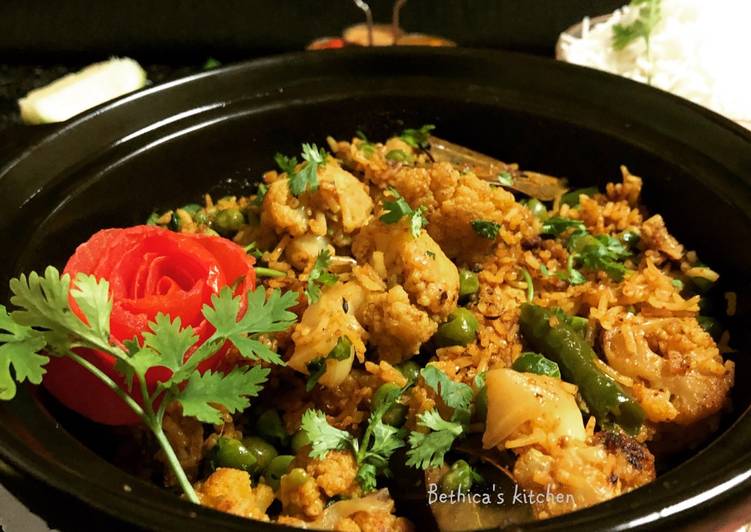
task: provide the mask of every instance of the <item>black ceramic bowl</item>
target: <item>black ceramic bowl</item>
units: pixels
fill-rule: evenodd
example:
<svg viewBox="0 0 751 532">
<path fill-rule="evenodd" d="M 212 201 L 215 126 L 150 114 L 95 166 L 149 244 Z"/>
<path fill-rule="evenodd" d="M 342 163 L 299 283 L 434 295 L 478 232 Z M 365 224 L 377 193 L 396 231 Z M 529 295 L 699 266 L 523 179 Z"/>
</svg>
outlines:
<svg viewBox="0 0 751 532">
<path fill-rule="evenodd" d="M 744 413 L 751 402 L 748 319 L 751 256 L 751 136 L 748 132 L 712 113 L 660 91 L 591 70 L 519 55 L 463 50 L 390 49 L 291 55 L 237 65 L 148 89 L 99 108 L 55 129 L 50 135 L 31 145 L 0 172 L 0 280 L 50 263 L 63 264 L 76 245 L 100 228 L 141 223 L 153 208 L 186 203 L 218 185 L 239 192 L 272 166 L 274 152 L 296 152 L 301 141 L 323 143 L 326 135 L 347 137 L 359 128 L 376 139 L 407 126 L 434 123 L 441 136 L 530 169 L 568 177 L 575 186 L 618 180 L 620 163 L 644 178 L 644 200 L 651 211 L 662 213 L 674 234 L 722 274 L 723 287 L 739 293 L 738 312 L 732 323 L 738 384 L 733 395 L 734 408 L 713 440 L 658 477 L 655 482 L 609 502 L 559 518 L 523 525 L 524 530 L 589 530 L 605 528 L 699 526 L 740 524 L 749 514 L 751 487 L 751 417 Z M 106 449 L 96 428 L 65 412 L 40 392 L 25 388 L 13 402 L 0 405 L 0 454 L 19 469 L 106 512 L 149 528 L 192 530 L 278 530 L 274 525 L 256 524 L 189 504 L 114 467 L 90 449 Z M 1 287 L 0 299 L 7 299 L 7 287 Z"/>
</svg>

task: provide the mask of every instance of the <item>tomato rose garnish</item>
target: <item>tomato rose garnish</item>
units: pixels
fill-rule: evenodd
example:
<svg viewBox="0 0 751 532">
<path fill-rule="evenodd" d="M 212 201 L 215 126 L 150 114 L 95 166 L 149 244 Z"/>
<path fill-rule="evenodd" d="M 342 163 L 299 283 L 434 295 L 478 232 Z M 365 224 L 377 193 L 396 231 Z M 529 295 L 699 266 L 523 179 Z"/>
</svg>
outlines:
<svg viewBox="0 0 751 532">
<path fill-rule="evenodd" d="M 224 238 L 205 235 L 176 233 L 155 226 L 136 226 L 123 229 L 109 229 L 100 231 L 79 247 L 69 260 L 63 272 L 74 278 L 78 273 L 86 273 L 108 281 L 113 305 L 110 320 L 111 340 L 116 343 L 141 337 L 158 313 L 168 314 L 172 319 L 180 318 L 183 327 L 192 326 L 199 338 L 196 347 L 212 335 L 215 329 L 203 318 L 202 307 L 225 286 L 234 286 L 236 295 L 255 289 L 254 260 L 238 245 Z M 67 358 L 53 358 L 48 365 L 43 385 L 59 400 L 68 407 L 95 421 L 113 425 L 137 423 L 139 419 L 114 392 L 88 371 Z M 79 353 L 126 389 L 121 374 L 114 370 L 115 359 L 110 354 L 83 348 Z M 146 382 L 152 391 L 155 384 L 170 377 L 169 369 L 158 367 L 147 371 Z M 200 372 L 216 368 L 227 349 L 223 349 L 199 365 Z M 79 317 L 83 316 L 71 299 L 72 308 Z M 137 390 L 132 390 L 131 395 L 139 397 Z"/>
</svg>

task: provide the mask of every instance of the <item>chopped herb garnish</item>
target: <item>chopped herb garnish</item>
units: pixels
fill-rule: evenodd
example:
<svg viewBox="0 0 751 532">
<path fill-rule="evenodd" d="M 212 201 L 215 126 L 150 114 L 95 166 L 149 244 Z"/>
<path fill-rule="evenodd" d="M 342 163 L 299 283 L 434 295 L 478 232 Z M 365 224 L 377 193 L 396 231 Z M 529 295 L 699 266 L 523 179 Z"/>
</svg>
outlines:
<svg viewBox="0 0 751 532">
<path fill-rule="evenodd" d="M 550 217 L 544 221 L 542 225 L 541 234 L 546 235 L 558 236 L 567 230 L 572 228 L 578 231 L 585 231 L 584 223 L 579 220 L 570 219 L 558 217 Z"/>
<path fill-rule="evenodd" d="M 418 426 L 428 429 L 427 433 L 412 431 L 409 437 L 410 448 L 407 453 L 406 465 L 422 469 L 441 466 L 444 461 L 444 456 L 451 448 L 455 440 L 466 433 L 466 428 L 471 416 L 471 403 L 473 396 L 472 388 L 465 384 L 453 381 L 444 373 L 432 365 L 421 370 L 421 374 L 426 384 L 440 396 L 446 406 L 454 410 L 449 421 L 442 418 L 439 412 L 435 409 L 424 412 L 418 416 Z"/>
<path fill-rule="evenodd" d="M 383 223 L 392 224 L 399 222 L 402 218 L 407 217 L 409 222 L 410 231 L 414 239 L 418 237 L 423 228 L 427 226 L 428 222 L 425 216 L 426 209 L 423 205 L 413 210 L 408 203 L 395 188 L 389 186 L 388 191 L 393 199 L 390 201 L 383 201 L 384 213 L 380 218 Z"/>
<path fill-rule="evenodd" d="M 274 160 L 281 170 L 287 174 L 289 181 L 289 187 L 291 192 L 294 196 L 298 196 L 307 191 L 314 191 L 318 189 L 318 183 L 317 172 L 319 167 L 325 163 L 328 156 L 325 150 L 316 146 L 316 144 L 310 144 L 304 143 L 302 146 L 302 155 L 303 163 L 297 168 L 298 162 L 296 157 L 288 157 L 280 153 L 275 154 Z"/>
<path fill-rule="evenodd" d="M 328 268 L 330 263 L 331 257 L 330 253 L 327 249 L 323 249 L 318 255 L 313 267 L 308 275 L 307 287 L 305 293 L 310 304 L 315 303 L 320 298 L 321 288 L 322 285 L 329 286 L 334 284 L 338 278 L 335 274 L 328 272 Z"/>
<path fill-rule="evenodd" d="M 217 68 L 221 66 L 222 64 L 220 61 L 215 58 L 211 57 L 209 57 L 204 63 L 202 68 L 204 69 L 202 70 L 208 70 Z"/>
<path fill-rule="evenodd" d="M 73 281 L 69 275 L 62 275 L 53 267 L 48 267 L 42 277 L 35 272 L 10 280 L 11 301 L 18 309 L 10 313 L 0 305 L 0 399 L 12 399 L 16 391 L 15 382 L 29 381 L 36 384 L 41 382 L 50 356 L 67 358 L 90 372 L 121 398 L 154 434 L 188 500 L 198 503 L 198 498 L 162 428 L 162 421 L 167 407 L 175 402 L 181 405 L 183 415 L 196 418 L 199 422 L 217 424 L 222 422 L 222 411 L 232 414 L 249 407 L 249 398 L 257 395 L 270 370 L 259 366 L 239 366 L 226 373 L 208 371 L 202 374 L 197 371 L 199 364 L 212 356 L 228 342 L 232 343 L 240 355 L 248 359 L 283 364 L 281 358 L 257 339 L 259 335 L 285 330 L 295 322 L 297 316 L 288 309 L 296 304 L 296 293 L 273 291 L 267 300 L 264 287 L 246 293 L 245 311 L 241 313 L 242 299 L 227 286 L 211 298 L 211 304 L 203 307 L 203 316 L 214 328 L 213 334 L 197 347 L 199 337 L 191 326 L 182 327 L 181 321 L 159 313 L 142 336 L 142 342 L 135 338 L 121 345 L 111 342 L 110 319 L 112 304 L 108 281 L 79 273 Z M 103 351 L 116 359 L 114 369 L 124 378 L 128 391 L 77 352 L 80 347 Z M 169 370 L 172 376 L 148 390 L 145 374 L 157 367 Z M 84 316 L 81 320 L 71 308 L 71 297 Z M 130 392 L 136 388 L 141 396 L 140 403 L 135 401 Z"/>
<path fill-rule="evenodd" d="M 404 163 L 408 163 L 412 161 L 412 157 L 408 154 L 402 150 L 398 149 L 394 149 L 389 151 L 385 156 L 386 159 L 391 161 Z"/>
<path fill-rule="evenodd" d="M 426 255 L 432 259 L 435 260 L 436 258 L 436 254 L 433 252 L 428 250 L 427 252 L 426 250 Z"/>
<path fill-rule="evenodd" d="M 367 493 L 376 489 L 376 476 L 390 476 L 389 461 L 395 450 L 405 446 L 404 431 L 383 422 L 383 415 L 395 404 L 405 389 L 397 389 L 388 392 L 381 403 L 372 411 L 362 437 L 359 441 L 350 433 L 331 426 L 323 412 L 316 410 L 308 410 L 303 415 L 301 427 L 311 442 L 310 458 L 323 458 L 329 451 L 351 449 L 358 465 L 357 479 L 363 491 Z"/>
<path fill-rule="evenodd" d="M 522 267 L 521 272 L 526 284 L 526 296 L 528 304 L 533 302 L 534 296 L 534 286 L 533 281 L 530 274 L 528 270 Z M 545 267 L 542 264 L 541 267 Z"/>
<path fill-rule="evenodd" d="M 493 240 L 497 238 L 500 228 L 500 224 L 491 221 L 481 220 L 474 220 L 470 222 L 470 223 L 475 233 L 484 238 L 489 240 Z"/>
<path fill-rule="evenodd" d="M 621 50 L 633 42 L 641 38 L 644 38 L 649 53 L 651 34 L 661 19 L 661 0 L 631 0 L 630 7 L 639 9 L 638 19 L 629 24 L 618 24 L 613 26 L 612 31 L 612 45 L 615 50 Z"/>
<path fill-rule="evenodd" d="M 320 378 L 323 376 L 326 370 L 326 359 L 323 357 L 317 357 L 306 364 L 306 368 L 308 371 L 308 378 L 305 387 L 306 392 L 312 391 Z"/>
<path fill-rule="evenodd" d="M 401 140 L 413 148 L 420 148 L 425 149 L 429 147 L 429 141 L 430 131 L 435 129 L 435 125 L 425 125 L 418 129 L 405 129 L 400 135 Z"/>
<path fill-rule="evenodd" d="M 263 204 L 264 199 L 268 191 L 268 186 L 264 183 L 259 183 L 256 195 L 252 202 L 253 205 L 259 207 Z M 294 165 L 293 166 L 294 169 Z"/>
<path fill-rule="evenodd" d="M 369 158 L 374 153 L 375 149 L 375 145 L 369 141 L 364 132 L 360 130 L 356 130 L 356 136 L 361 142 L 357 143 L 357 148 L 365 154 L 365 156 Z"/>
</svg>

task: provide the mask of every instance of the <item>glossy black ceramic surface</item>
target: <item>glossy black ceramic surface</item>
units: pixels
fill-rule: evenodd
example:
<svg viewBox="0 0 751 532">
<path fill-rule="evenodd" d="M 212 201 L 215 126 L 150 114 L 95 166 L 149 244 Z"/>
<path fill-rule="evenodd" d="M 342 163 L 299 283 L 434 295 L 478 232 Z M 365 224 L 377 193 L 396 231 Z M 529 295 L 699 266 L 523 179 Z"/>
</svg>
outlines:
<svg viewBox="0 0 751 532">
<path fill-rule="evenodd" d="M 715 439 L 644 488 L 584 511 L 523 526 L 525 530 L 592 530 L 605 528 L 699 526 L 742 519 L 751 494 L 751 416 L 744 414 L 751 402 L 750 375 L 751 336 L 748 330 L 751 252 L 751 135 L 742 128 L 685 101 L 641 85 L 590 70 L 520 55 L 464 50 L 389 49 L 289 55 L 232 66 L 141 91 L 99 108 L 52 130 L 48 136 L 24 147 L 0 172 L 0 245 L 5 253 L 0 265 L 0 280 L 50 263 L 62 265 L 77 244 L 102 227 L 140 224 L 153 209 L 194 201 L 206 190 L 250 191 L 263 170 L 272 168 L 274 152 L 295 153 L 303 140 L 325 145 L 325 135 L 348 137 L 359 128 L 376 140 L 406 127 L 434 123 L 440 136 L 534 170 L 568 177 L 575 186 L 619 180 L 620 163 L 644 178 L 644 201 L 652 212 L 662 212 L 673 234 L 722 274 L 722 289 L 738 291 L 738 313 L 729 321 L 737 366 L 733 405 Z M 254 523 L 192 505 L 120 470 L 89 449 L 102 449 L 98 431 L 63 411 L 38 391 L 26 387 L 12 403 L 0 404 L 0 454 L 19 469 L 98 508 L 148 528 L 192 530 L 281 530 L 274 525 Z M 7 283 L 1 283 L 0 299 L 7 300 Z"/>
</svg>

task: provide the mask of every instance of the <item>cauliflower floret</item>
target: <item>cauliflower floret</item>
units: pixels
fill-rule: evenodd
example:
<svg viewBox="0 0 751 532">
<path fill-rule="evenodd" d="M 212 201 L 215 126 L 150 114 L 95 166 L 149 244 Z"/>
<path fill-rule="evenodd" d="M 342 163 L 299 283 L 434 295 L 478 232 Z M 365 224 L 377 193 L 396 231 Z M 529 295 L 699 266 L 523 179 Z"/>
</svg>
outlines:
<svg viewBox="0 0 751 532">
<path fill-rule="evenodd" d="M 620 373 L 635 380 L 633 393 L 642 405 L 649 420 L 655 422 L 670 422 L 682 425 L 690 425 L 719 412 L 727 403 L 729 391 L 734 381 L 734 364 L 730 361 L 724 362 L 714 341 L 701 327 L 695 318 L 646 318 L 639 316 L 624 317 L 611 329 L 603 333 L 603 348 L 608 364 Z"/>
<path fill-rule="evenodd" d="M 268 521 L 267 510 L 274 499 L 274 491 L 268 486 L 262 483 L 253 488 L 250 476 L 247 472 L 236 469 L 224 468 L 219 468 L 203 482 L 196 486 L 196 492 L 202 505 L 226 512 L 249 518 Z"/>
<path fill-rule="evenodd" d="M 370 342 L 377 347 L 380 359 L 395 364 L 411 357 L 419 352 L 420 346 L 428 340 L 437 330 L 437 323 L 431 319 L 425 311 L 419 309 L 410 303 L 408 295 L 401 286 L 395 286 L 387 292 L 373 293 L 368 296 L 358 316 L 363 325 L 370 332 Z"/>
<path fill-rule="evenodd" d="M 352 452 L 338 451 L 331 451 L 322 458 L 310 460 L 305 467 L 306 472 L 315 479 L 319 487 L 328 497 L 341 496 L 351 498 L 360 494 L 360 487 L 356 478 L 358 467 Z"/>
<path fill-rule="evenodd" d="M 367 226 L 358 234 L 353 242 L 352 251 L 358 262 L 371 264 L 378 273 L 385 279 L 388 286 L 402 285 L 413 303 L 430 314 L 434 319 L 444 320 L 455 307 L 458 299 L 459 283 L 458 270 L 432 238 L 423 230 L 417 238 L 413 236 L 406 222 L 402 220 L 398 223 L 390 224 L 375 221 Z"/>
<path fill-rule="evenodd" d="M 364 360 L 366 332 L 357 320 L 355 314 L 365 300 L 366 290 L 357 282 L 340 283 L 323 290 L 319 300 L 306 309 L 299 324 L 295 328 L 292 337 L 295 346 L 293 354 L 287 364 L 292 368 L 303 373 L 308 374 L 307 364 L 318 358 L 325 358 L 336 345 L 340 337 L 345 336 L 352 344 L 352 351 L 349 357 L 343 360 L 325 359 L 326 371 L 317 382 L 331 388 L 338 386 L 350 372 L 354 357 L 357 356 L 360 361 Z"/>
<path fill-rule="evenodd" d="M 321 236 L 331 233 L 340 244 L 346 244 L 342 240 L 343 236 L 350 234 L 369 222 L 373 208 L 373 203 L 366 186 L 350 173 L 340 167 L 338 161 L 330 158 L 324 165 L 319 166 L 318 173 L 319 186 L 317 190 L 305 192 L 296 198 L 289 189 L 289 180 L 280 175 L 270 184 L 262 205 L 261 220 L 263 226 L 272 228 L 277 234 L 286 233 L 294 237 L 300 237 L 308 233 L 314 235 Z"/>
<path fill-rule="evenodd" d="M 625 434 L 607 432 L 598 434 L 584 442 L 576 440 L 569 441 L 554 449 L 541 449 L 537 447 L 527 447 L 520 450 L 513 471 L 516 481 L 523 490 L 546 496 L 534 498 L 533 510 L 538 518 L 547 518 L 590 506 L 608 500 L 654 480 L 655 476 L 654 458 L 647 448 Z"/>
</svg>

